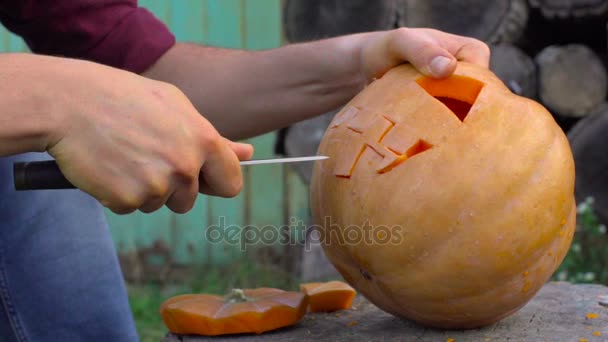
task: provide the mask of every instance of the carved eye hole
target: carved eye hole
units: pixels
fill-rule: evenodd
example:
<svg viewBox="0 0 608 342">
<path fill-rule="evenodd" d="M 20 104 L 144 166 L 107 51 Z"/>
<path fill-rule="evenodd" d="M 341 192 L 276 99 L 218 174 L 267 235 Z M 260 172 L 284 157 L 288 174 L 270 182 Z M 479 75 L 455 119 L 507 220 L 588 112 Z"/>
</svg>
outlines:
<svg viewBox="0 0 608 342">
<path fill-rule="evenodd" d="M 416 81 L 425 91 L 448 107 L 461 121 L 465 120 L 471 108 L 476 101 L 479 94 L 484 86 L 483 82 L 467 77 L 455 75 L 445 79 L 436 79 L 428 77 L 421 77 Z"/>
</svg>

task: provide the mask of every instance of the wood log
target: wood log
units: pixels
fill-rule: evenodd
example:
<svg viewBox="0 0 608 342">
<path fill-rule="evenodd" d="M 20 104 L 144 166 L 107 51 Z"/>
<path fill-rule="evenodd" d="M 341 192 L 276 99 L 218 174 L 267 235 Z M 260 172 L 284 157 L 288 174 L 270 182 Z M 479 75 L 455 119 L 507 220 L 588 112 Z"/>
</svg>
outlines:
<svg viewBox="0 0 608 342">
<path fill-rule="evenodd" d="M 577 18 L 591 16 L 599 16 L 605 14 L 608 10 L 608 0 L 529 0 L 530 6 L 534 8 L 538 8 L 545 17 L 550 19 L 557 18 Z"/>
<path fill-rule="evenodd" d="M 530 55 L 535 56 L 547 46 L 556 45 L 579 44 L 586 45 L 597 53 L 607 50 L 606 16 L 575 18 L 575 17 L 557 20 L 544 17 L 537 8 L 536 10 L 531 10 L 525 30 L 517 45 Z"/>
<path fill-rule="evenodd" d="M 361 32 L 390 29 L 395 27 L 397 18 L 397 0 L 287 0 L 284 7 L 284 24 L 286 37 L 291 42 L 298 42 L 314 40 Z"/>
<path fill-rule="evenodd" d="M 526 0 L 506 0 L 498 1 L 476 0 L 399 0 L 399 25 L 410 27 L 425 27 L 476 38 L 490 44 L 505 42 L 514 42 L 518 40 L 524 30 L 529 12 Z"/>
<path fill-rule="evenodd" d="M 491 54 L 490 69 L 516 94 L 530 98 L 535 99 L 537 95 L 537 69 L 533 59 L 520 49 L 513 45 L 505 43 L 490 46 L 491 50 Z"/>
<path fill-rule="evenodd" d="M 560 46 L 550 46 L 542 50 L 535 58 L 539 72 L 539 97 L 541 102 L 555 114 L 567 117 L 582 117 L 592 112 L 605 100 L 608 89 L 608 81 L 605 67 L 594 51 L 584 45 L 578 44 L 571 44 Z"/>
<path fill-rule="evenodd" d="M 604 224 L 608 224 L 608 155 L 606 148 L 608 141 L 608 104 L 604 104 L 595 112 L 580 120 L 568 133 L 568 138 L 570 142 L 574 157 L 576 170 L 575 196 L 578 203 L 582 202 L 588 197 L 594 197 L 594 208 L 599 218 Z"/>
</svg>

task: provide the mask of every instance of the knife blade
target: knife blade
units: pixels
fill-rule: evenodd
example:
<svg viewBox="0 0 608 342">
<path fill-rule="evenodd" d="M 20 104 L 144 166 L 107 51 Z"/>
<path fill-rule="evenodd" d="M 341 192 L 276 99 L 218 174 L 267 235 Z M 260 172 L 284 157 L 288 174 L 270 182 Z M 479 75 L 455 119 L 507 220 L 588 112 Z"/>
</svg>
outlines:
<svg viewBox="0 0 608 342">
<path fill-rule="evenodd" d="M 16 191 L 35 190 L 46 190 L 75 189 L 75 186 L 67 180 L 54 160 L 46 161 L 24 162 L 18 162 L 13 164 L 13 170 L 14 186 Z M 326 156 L 308 156 L 306 157 L 283 158 L 263 159 L 241 161 L 239 165 L 246 166 L 252 165 L 273 164 L 319 161 L 330 158 Z"/>
</svg>

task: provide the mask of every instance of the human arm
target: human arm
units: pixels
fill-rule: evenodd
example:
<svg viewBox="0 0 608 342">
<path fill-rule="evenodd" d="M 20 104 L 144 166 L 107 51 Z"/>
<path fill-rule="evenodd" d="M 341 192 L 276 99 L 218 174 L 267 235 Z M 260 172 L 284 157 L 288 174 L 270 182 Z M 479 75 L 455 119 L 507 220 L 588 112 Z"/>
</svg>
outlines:
<svg viewBox="0 0 608 342">
<path fill-rule="evenodd" d="M 311 42 L 290 45 L 263 51 L 248 51 L 216 48 L 190 44 L 178 43 L 160 58 L 153 66 L 142 74 L 147 77 L 175 84 L 188 96 L 198 110 L 215 126 L 222 135 L 234 140 L 246 138 L 265 133 L 337 108 L 344 104 L 374 78 L 380 76 L 389 69 L 404 62 L 410 62 L 424 73 L 437 77 L 446 77 L 454 71 L 456 60 L 468 61 L 487 67 L 489 62 L 489 48 L 479 41 L 434 30 L 401 28 L 395 30 L 357 34 Z M 434 58 L 440 56 L 447 57 L 446 63 L 433 63 Z M 431 72 L 431 64 L 438 68 L 436 73 Z"/>
</svg>

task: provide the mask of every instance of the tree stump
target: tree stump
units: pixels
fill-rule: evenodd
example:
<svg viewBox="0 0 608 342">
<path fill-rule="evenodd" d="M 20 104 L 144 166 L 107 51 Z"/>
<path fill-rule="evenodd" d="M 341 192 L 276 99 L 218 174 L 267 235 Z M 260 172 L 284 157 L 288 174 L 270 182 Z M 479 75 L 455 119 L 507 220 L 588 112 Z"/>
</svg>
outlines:
<svg viewBox="0 0 608 342">
<path fill-rule="evenodd" d="M 572 44 L 561 46 L 550 46 L 542 50 L 536 57 L 536 61 L 539 71 L 539 97 L 542 103 L 556 114 L 562 116 L 579 118 L 592 112 L 605 100 L 608 89 L 608 83 L 606 70 L 602 62 L 594 52 L 586 46 L 578 44 Z"/>
<path fill-rule="evenodd" d="M 284 9 L 284 26 L 287 39 L 291 42 L 298 42 L 315 40 L 353 33 L 390 29 L 395 27 L 397 11 L 396 0 L 287 0 Z"/>
<path fill-rule="evenodd" d="M 575 161 L 576 169 L 576 173 L 575 194 L 577 202 L 582 202 L 588 197 L 594 197 L 594 208 L 599 218 L 604 224 L 608 224 L 608 154 L 606 150 L 608 143 L 608 104 L 603 104 L 599 110 L 579 121 L 570 131 L 568 135 Z"/>
<path fill-rule="evenodd" d="M 558 18 L 570 18 L 574 17 L 577 18 L 589 16 L 598 16 L 606 13 L 608 9 L 608 0 L 529 0 L 531 7 L 540 9 L 542 15 L 549 19 Z"/>
<path fill-rule="evenodd" d="M 490 69 L 516 94 L 530 98 L 535 100 L 537 93 L 537 70 L 533 59 L 520 49 L 513 45 L 505 43 L 491 46 L 491 58 Z"/>
<path fill-rule="evenodd" d="M 500 1 L 472 0 L 399 0 L 399 25 L 410 27 L 426 27 L 457 34 L 476 38 L 490 44 L 505 42 L 514 42 L 518 40 L 524 30 L 528 17 L 528 5 L 526 0 L 504 0 Z"/>
<path fill-rule="evenodd" d="M 518 312 L 495 324 L 479 329 L 453 331 L 449 330 L 429 329 L 408 321 L 397 318 L 382 311 L 362 297 L 357 296 L 351 309 L 333 313 L 308 313 L 297 325 L 259 335 L 224 336 L 210 337 L 166 335 L 163 342 L 197 342 L 210 341 L 215 342 L 316 341 L 350 342 L 355 341 L 398 341 L 409 342 L 413 341 L 426 342 L 448 341 L 463 342 L 516 342 L 573 341 L 605 341 L 608 334 L 608 309 L 601 304 L 608 293 L 608 287 L 597 285 L 577 285 L 561 282 L 551 282 L 546 284 L 532 300 Z"/>
</svg>

